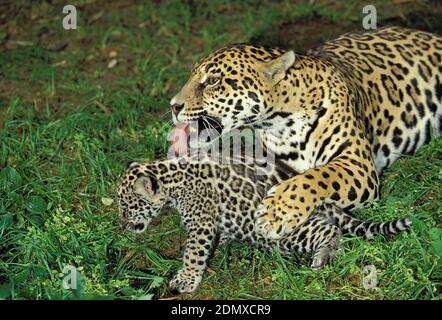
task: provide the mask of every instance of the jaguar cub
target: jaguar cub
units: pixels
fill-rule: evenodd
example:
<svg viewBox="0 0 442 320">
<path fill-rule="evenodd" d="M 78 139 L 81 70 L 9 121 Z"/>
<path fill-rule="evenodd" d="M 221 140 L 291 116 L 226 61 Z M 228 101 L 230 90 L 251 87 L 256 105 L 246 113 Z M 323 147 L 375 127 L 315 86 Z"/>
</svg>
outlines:
<svg viewBox="0 0 442 320">
<path fill-rule="evenodd" d="M 227 165 L 208 159 L 194 159 L 188 157 L 142 163 L 130 162 L 118 186 L 118 202 L 121 221 L 125 229 L 138 233 L 145 231 L 151 220 L 160 213 L 161 209 L 167 206 L 176 208 L 181 214 L 182 221 L 188 233 L 182 267 L 170 283 L 170 288 L 181 293 L 194 291 L 200 283 L 211 253 L 220 241 L 238 240 L 262 247 L 275 249 L 285 254 L 290 254 L 296 252 L 313 254 L 311 268 L 320 268 L 328 262 L 336 250 L 342 232 L 369 238 L 376 233 L 391 235 L 405 229 L 412 223 L 407 219 L 383 223 L 373 223 L 360 221 L 332 204 L 324 204 L 317 208 L 311 216 L 286 236 L 280 239 L 268 239 L 255 230 L 256 209 L 268 190 L 276 183 L 295 174 L 282 164 L 271 167 L 247 164 L 243 162 L 234 163 Z"/>
</svg>

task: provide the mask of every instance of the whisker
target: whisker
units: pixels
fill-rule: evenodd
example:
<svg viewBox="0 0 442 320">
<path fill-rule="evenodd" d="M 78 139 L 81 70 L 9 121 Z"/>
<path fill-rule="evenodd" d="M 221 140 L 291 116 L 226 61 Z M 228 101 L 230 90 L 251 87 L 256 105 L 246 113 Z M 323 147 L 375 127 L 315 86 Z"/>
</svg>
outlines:
<svg viewBox="0 0 442 320">
<path fill-rule="evenodd" d="M 170 110 L 164 113 L 158 117 L 158 120 L 162 120 L 165 116 L 172 113 L 172 111 Z"/>
<path fill-rule="evenodd" d="M 216 130 L 210 122 L 204 117 L 202 117 L 202 120 L 205 125 L 205 129 L 209 130 L 208 131 L 209 138 L 211 138 L 214 131 L 217 132 Z"/>
<path fill-rule="evenodd" d="M 218 141 L 221 136 L 218 131 L 207 119 L 208 116 L 204 116 L 201 118 L 205 126 L 209 132 L 208 131 L 210 140 L 211 141 L 207 142 L 208 145 L 206 146 L 211 146 L 217 141 Z M 213 132 L 215 132 L 215 135 L 212 135 Z M 211 119 L 217 121 L 213 118 L 211 118 Z M 215 136 L 215 138 L 212 137 Z"/>
</svg>

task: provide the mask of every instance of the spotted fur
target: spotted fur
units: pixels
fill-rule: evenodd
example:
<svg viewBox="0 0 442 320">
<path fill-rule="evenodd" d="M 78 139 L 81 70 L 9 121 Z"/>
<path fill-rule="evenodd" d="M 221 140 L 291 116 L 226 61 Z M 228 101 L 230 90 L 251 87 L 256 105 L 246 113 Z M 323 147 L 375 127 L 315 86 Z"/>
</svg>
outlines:
<svg viewBox="0 0 442 320">
<path fill-rule="evenodd" d="M 374 234 L 393 235 L 407 228 L 411 222 L 407 219 L 384 223 L 370 223 L 359 220 L 333 205 L 325 204 L 317 208 L 313 214 L 284 238 L 278 240 L 268 239 L 256 231 L 256 208 L 270 187 L 295 173 L 282 164 L 275 166 L 248 165 L 243 162 L 232 164 L 221 164 L 208 159 L 177 158 L 169 160 L 164 160 L 145 163 L 130 163 L 118 186 L 118 203 L 123 227 L 134 232 L 143 232 L 164 207 L 169 206 L 177 208 L 181 214 L 182 221 L 187 230 L 188 234 L 183 260 L 183 265 L 170 284 L 171 289 L 181 292 L 193 292 L 200 282 L 207 265 L 210 254 L 220 240 L 224 242 L 231 240 L 243 241 L 261 247 L 275 249 L 285 254 L 300 253 L 309 253 L 313 255 L 311 268 L 320 268 L 328 262 L 336 250 L 342 232 L 369 238 Z"/>
<path fill-rule="evenodd" d="M 442 38 L 436 34 L 396 27 L 390 27 L 373 31 L 349 33 L 311 50 L 304 56 L 280 49 L 243 44 L 231 45 L 214 52 L 195 66 L 187 83 L 171 101 L 175 122 L 189 122 L 206 117 L 218 120 L 224 132 L 249 125 L 256 129 L 266 148 L 274 152 L 279 160 L 301 173 L 272 187 L 257 210 L 260 233 L 269 238 L 278 239 L 291 232 L 317 208 L 326 203 L 348 210 L 364 207 L 379 198 L 379 175 L 402 154 L 413 154 L 433 136 L 439 137 L 442 131 Z"/>
</svg>

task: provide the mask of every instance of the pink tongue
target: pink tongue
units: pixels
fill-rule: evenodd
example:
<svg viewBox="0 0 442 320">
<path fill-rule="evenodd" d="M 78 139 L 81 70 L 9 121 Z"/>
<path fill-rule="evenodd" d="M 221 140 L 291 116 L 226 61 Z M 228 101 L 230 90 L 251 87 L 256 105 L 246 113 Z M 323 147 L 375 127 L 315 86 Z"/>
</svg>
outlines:
<svg viewBox="0 0 442 320">
<path fill-rule="evenodd" d="M 184 123 L 179 123 L 175 125 L 175 127 L 172 132 L 172 141 L 175 153 L 179 155 L 183 155 L 183 154 L 187 153 L 188 147 L 189 125 L 190 124 Z"/>
</svg>

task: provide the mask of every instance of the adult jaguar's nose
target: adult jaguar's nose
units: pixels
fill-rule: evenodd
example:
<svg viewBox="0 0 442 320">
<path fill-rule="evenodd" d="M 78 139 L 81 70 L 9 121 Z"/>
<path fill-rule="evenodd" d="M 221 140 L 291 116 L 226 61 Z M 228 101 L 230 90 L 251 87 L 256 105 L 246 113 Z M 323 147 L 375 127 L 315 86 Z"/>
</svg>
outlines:
<svg viewBox="0 0 442 320">
<path fill-rule="evenodd" d="M 177 117 L 180 112 L 184 109 L 184 104 L 173 104 L 171 107 L 172 111 L 175 115 Z"/>
</svg>

